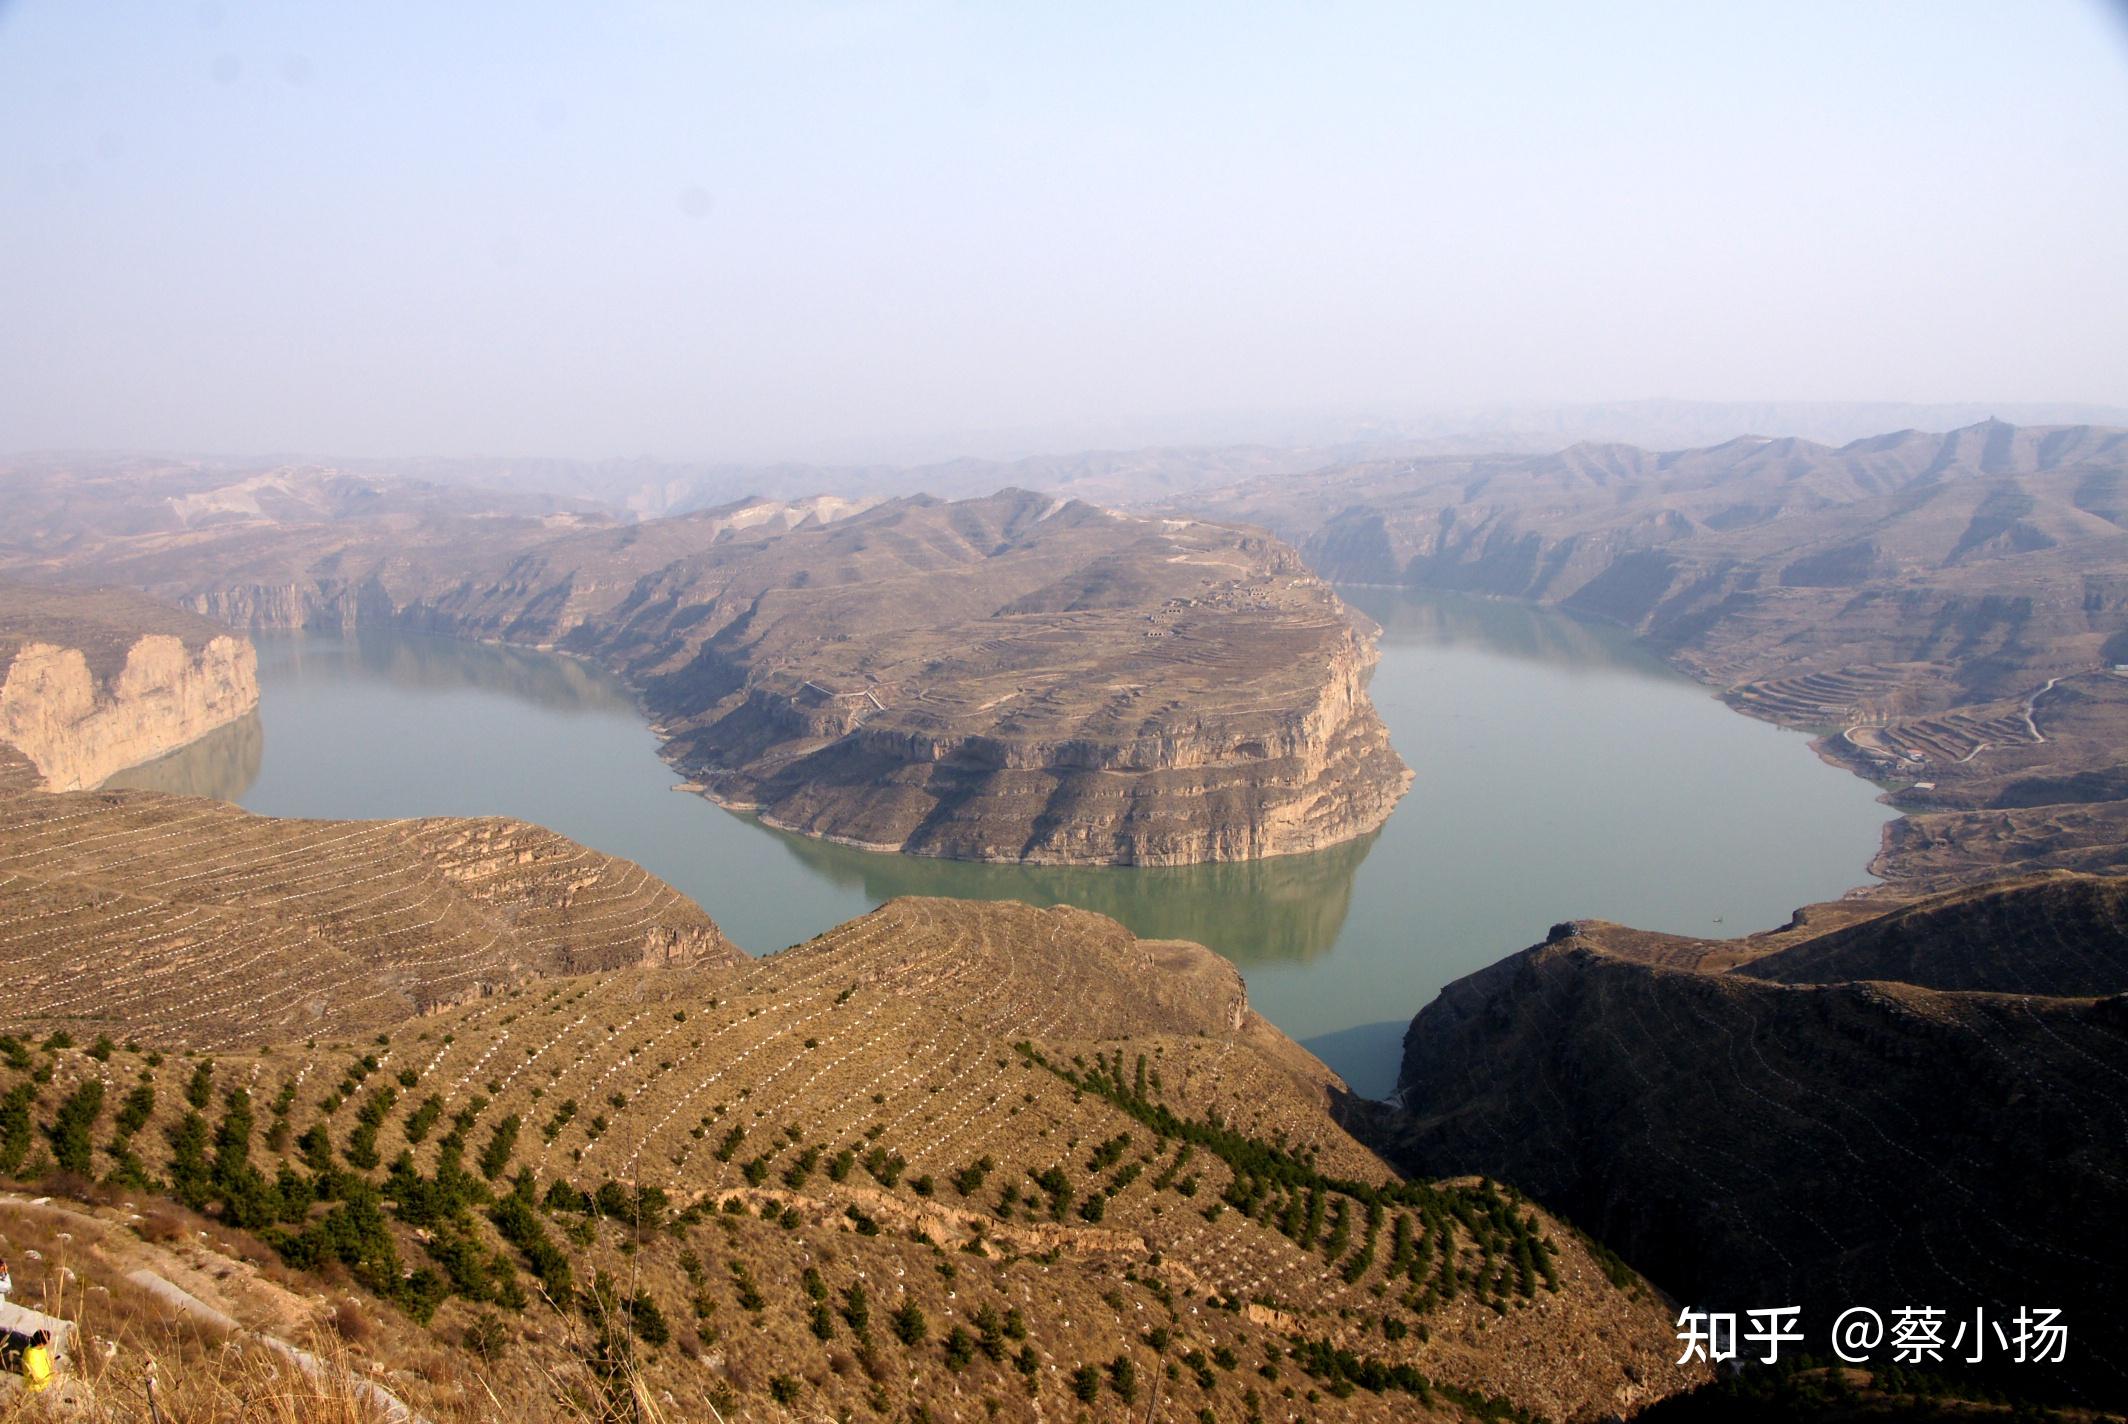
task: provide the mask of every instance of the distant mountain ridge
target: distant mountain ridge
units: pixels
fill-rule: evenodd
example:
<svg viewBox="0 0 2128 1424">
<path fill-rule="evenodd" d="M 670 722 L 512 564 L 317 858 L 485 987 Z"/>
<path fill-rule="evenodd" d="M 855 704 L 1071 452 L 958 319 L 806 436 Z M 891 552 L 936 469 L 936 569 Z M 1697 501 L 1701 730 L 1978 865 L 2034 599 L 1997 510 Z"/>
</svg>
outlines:
<svg viewBox="0 0 2128 1424">
<path fill-rule="evenodd" d="M 2090 805 L 2098 826 L 2022 811 L 2008 841 L 1995 840 L 1995 866 L 2128 869 L 2128 804 L 2110 791 L 2128 734 L 2128 710 L 2108 669 L 2128 660 L 2128 430 L 2085 426 L 2025 428 L 1992 421 L 1946 432 L 1897 431 L 1833 447 L 1791 438 L 1740 437 L 1706 449 L 1660 452 L 1619 445 L 1579 445 L 1544 455 L 1445 456 L 1346 464 L 1294 479 L 1259 479 L 1174 504 L 1268 527 L 1300 548 L 1310 565 L 1332 581 L 1439 588 L 1551 604 L 1625 625 L 1750 714 L 1838 736 L 1822 744 L 1826 753 L 1880 780 L 1912 782 L 1913 807 L 1966 814 L 2013 792 L 1992 779 L 2015 775 L 2035 794 Z M 1878 872 L 1938 884 L 1991 870 L 1972 853 L 1985 837 L 1977 823 L 1895 833 Z M 2073 740 L 2049 740 L 2048 715 L 2077 720 Z"/>
<path fill-rule="evenodd" d="M 363 478 L 409 479 L 498 499 L 548 501 L 638 518 L 661 517 L 753 498 L 788 499 L 819 493 L 878 498 L 921 493 L 961 499 L 1016 485 L 1123 507 L 1176 498 L 1258 477 L 1292 474 L 1383 459 L 1514 454 L 1547 455 L 1575 446 L 1628 445 L 1653 452 L 1717 447 L 1745 433 L 1837 447 L 1892 431 L 1944 431 L 1996 419 L 2027 427 L 2086 425 L 2128 427 L 2128 406 L 2064 402 L 1843 402 L 1642 400 L 1567 404 L 1471 404 L 1390 412 L 1236 413 L 1067 428 L 947 433 L 917 441 L 887 441 L 787 458 L 491 456 L 337 456 L 315 452 L 180 458 L 208 469 L 257 473 L 293 467 L 325 467 Z M 11 462 L 102 466 L 119 457 L 99 452 L 43 452 Z"/>
</svg>

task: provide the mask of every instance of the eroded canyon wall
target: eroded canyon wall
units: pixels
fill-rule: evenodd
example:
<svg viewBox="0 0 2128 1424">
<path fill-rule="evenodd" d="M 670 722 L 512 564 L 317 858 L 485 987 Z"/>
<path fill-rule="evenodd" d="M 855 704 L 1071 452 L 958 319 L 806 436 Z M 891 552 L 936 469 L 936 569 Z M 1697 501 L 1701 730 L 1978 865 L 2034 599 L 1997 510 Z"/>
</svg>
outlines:
<svg viewBox="0 0 2128 1424">
<path fill-rule="evenodd" d="M 144 763 L 247 715 L 258 705 L 257 656 L 250 641 L 198 618 L 127 595 L 89 594 L 67 603 L 53 593 L 0 586 L 0 737 L 30 759 L 47 791 L 90 789 L 120 770 Z"/>
</svg>

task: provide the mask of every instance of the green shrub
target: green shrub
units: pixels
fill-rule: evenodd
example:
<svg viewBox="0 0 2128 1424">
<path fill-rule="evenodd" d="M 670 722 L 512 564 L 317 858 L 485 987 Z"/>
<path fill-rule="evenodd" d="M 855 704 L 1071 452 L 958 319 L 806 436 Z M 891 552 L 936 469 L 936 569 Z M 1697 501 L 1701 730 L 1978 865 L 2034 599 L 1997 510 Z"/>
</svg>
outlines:
<svg viewBox="0 0 2128 1424">
<path fill-rule="evenodd" d="M 101 1111 L 105 1090 L 101 1079 L 89 1079 L 81 1084 L 62 1101 L 48 1129 L 55 1159 L 62 1170 L 84 1176 L 89 1175 L 93 1169 L 91 1131 Z"/>
</svg>

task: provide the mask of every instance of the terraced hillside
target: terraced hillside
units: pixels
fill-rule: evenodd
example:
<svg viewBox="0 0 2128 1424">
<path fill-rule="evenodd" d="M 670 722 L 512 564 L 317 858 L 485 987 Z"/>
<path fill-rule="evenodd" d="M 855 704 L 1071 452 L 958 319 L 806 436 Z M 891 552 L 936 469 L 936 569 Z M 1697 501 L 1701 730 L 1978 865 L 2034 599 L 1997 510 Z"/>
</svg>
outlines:
<svg viewBox="0 0 2128 1424">
<path fill-rule="evenodd" d="M 1379 828 L 1410 779 L 1363 690 L 1373 646 L 1334 594 L 1286 548 L 1256 532 L 1186 519 L 1139 520 L 1021 490 L 949 504 L 934 499 L 754 501 L 628 526 L 576 512 L 464 511 L 469 494 L 312 471 L 272 472 L 219 487 L 184 471 L 145 478 L 178 489 L 151 518 L 69 494 L 57 476 L 17 477 L 38 537 L 0 541 L 0 567 L 34 577 L 96 577 L 142 588 L 243 629 L 391 623 L 454 635 L 559 648 L 600 661 L 635 684 L 678 761 L 710 796 L 795 831 L 873 848 L 955 858 L 1046 863 L 1178 864 L 1248 859 L 1320 849 Z"/>
<path fill-rule="evenodd" d="M 1459 589 L 1549 603 L 1626 625 L 1749 714 L 1823 734 L 1821 752 L 1901 791 L 1901 809 L 1985 809 L 1989 786 L 2012 770 L 2046 775 L 2059 793 L 2056 816 L 1977 817 L 1895 837 L 1874 870 L 1913 891 L 1969 882 L 2000 869 L 2128 870 L 2128 800 L 2102 791 L 2118 779 L 2128 718 L 2104 684 L 2128 650 L 2128 432 L 2090 427 L 2020 428 L 1993 421 L 1945 434 L 1899 431 L 1834 448 L 1799 440 L 1736 439 L 1708 449 L 1663 452 L 1583 444 L 1549 455 L 1452 456 L 1360 463 L 1193 496 L 1191 508 L 1262 523 L 1300 548 L 1312 567 L 1335 580 Z M 2107 716 L 2103 737 L 2057 740 L 2047 728 L 2073 686 L 2092 698 L 2080 716 Z"/>
<path fill-rule="evenodd" d="M 2059 676 L 2026 696 L 1978 706 L 1967 719 L 1934 719 L 1920 726 L 1895 722 L 1868 733 L 1887 750 L 1923 750 L 1924 762 L 1910 767 L 1892 800 L 1906 815 L 1890 827 L 1881 863 L 1918 888 L 1972 883 L 1992 875 L 2058 868 L 2116 875 L 2124 869 L 2121 820 L 2128 812 L 2128 762 L 2123 755 L 2123 728 L 2128 725 L 2128 679 L 2109 670 Z M 1882 776 L 1882 760 L 1853 745 L 1865 732 L 1824 744 L 1838 757 Z M 1928 749 L 1948 732 L 1978 743 L 1951 760 Z"/>
<path fill-rule="evenodd" d="M 369 1030 L 540 975 L 679 961 L 731 962 L 739 955 L 698 908 L 639 867 L 603 856 L 541 828 L 501 819 L 443 819 L 396 822 L 302 822 L 257 817 L 220 802 L 111 791 L 70 795 L 0 794 L 0 984 L 15 1024 L 84 1036 L 148 1034 L 165 1046 L 224 1048 L 316 1034 Z"/>
<path fill-rule="evenodd" d="M 834 524 L 677 563 L 636 585 L 618 618 L 527 630 L 516 585 L 438 601 L 450 627 L 520 638 L 531 632 L 611 661 L 644 688 L 677 760 L 724 803 L 758 809 L 773 825 L 875 848 L 982 860 L 1164 864 L 1249 859 L 1323 847 L 1378 828 L 1410 780 L 1363 690 L 1372 651 L 1337 598 L 1279 546 L 1256 535 L 1196 522 L 1137 522 L 1024 493 L 952 505 L 904 500 Z M 575 587 L 587 574 L 559 566 L 530 577 L 533 586 Z"/>
<path fill-rule="evenodd" d="M 1394 1113 L 1379 1125 L 1385 1150 L 1416 1172 L 1488 1172 L 1573 1218 L 1690 1301 L 1731 1308 L 1795 1301 L 1823 1328 L 1848 1305 L 1941 1307 L 1954 1319 L 2041 1305 L 2064 1309 L 2076 1341 L 2068 1373 L 2100 1404 L 2128 1395 L 2128 1350 L 2112 1236 L 2128 1202 L 2128 880 L 2057 873 L 1947 893 L 1887 911 L 1854 902 L 1812 908 L 1783 930 L 1738 941 L 1683 940 L 1593 922 L 1558 926 L 1550 940 L 1452 985 L 1411 1024 Z"/>
<path fill-rule="evenodd" d="M 147 1005 L 127 1044 L 21 1020 L 1 1043 L 0 1175 L 174 1197 L 235 1245 L 257 1240 L 300 1292 L 337 1271 L 435 1342 L 473 1341 L 487 1356 L 477 1385 L 462 1367 L 446 1380 L 380 1376 L 423 1409 L 481 1408 L 487 1391 L 553 1408 L 560 1379 L 593 1404 L 603 1391 L 715 1404 L 723 1418 L 980 1416 L 1450 1418 L 1491 1409 L 1586 1419 L 1636 1407 L 1697 1378 L 1672 1366 L 1668 1319 L 1654 1295 L 1555 1219 L 1487 1183 L 1407 1183 L 1335 1126 L 1324 1106 L 1336 1080 L 1249 1011 L 1233 969 L 1197 946 L 1138 942 L 1110 920 L 1072 910 L 905 899 L 773 958 L 534 980 L 377 1033 L 207 1053 L 178 1050 Z"/>
</svg>

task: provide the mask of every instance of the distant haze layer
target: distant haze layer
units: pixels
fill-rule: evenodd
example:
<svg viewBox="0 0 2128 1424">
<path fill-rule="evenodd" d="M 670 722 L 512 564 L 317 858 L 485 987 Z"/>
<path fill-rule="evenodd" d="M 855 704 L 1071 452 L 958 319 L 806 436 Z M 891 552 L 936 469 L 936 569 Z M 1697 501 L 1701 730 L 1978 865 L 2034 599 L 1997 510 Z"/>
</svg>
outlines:
<svg viewBox="0 0 2128 1424">
<path fill-rule="evenodd" d="M 1833 440 L 1893 426 L 2112 421 L 2104 412 L 2006 403 L 2128 401 L 2128 28 L 2098 0 L 1729 6 L 960 7 L 920 4 L 416 6 L 95 5 L 0 3 L 0 167 L 9 277 L 0 287 L 0 441 L 10 447 L 396 454 L 910 462 L 1171 443 L 1310 445 L 1380 436 L 1702 444 L 1761 425 L 1601 429 L 1603 402 L 1643 397 L 1954 403 L 1936 417 L 1759 430 Z M 1583 410 L 1571 430 L 1540 410 L 1559 401 Z"/>
</svg>

